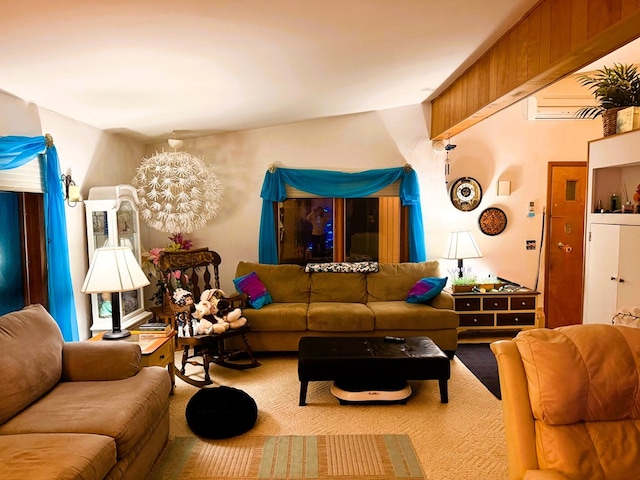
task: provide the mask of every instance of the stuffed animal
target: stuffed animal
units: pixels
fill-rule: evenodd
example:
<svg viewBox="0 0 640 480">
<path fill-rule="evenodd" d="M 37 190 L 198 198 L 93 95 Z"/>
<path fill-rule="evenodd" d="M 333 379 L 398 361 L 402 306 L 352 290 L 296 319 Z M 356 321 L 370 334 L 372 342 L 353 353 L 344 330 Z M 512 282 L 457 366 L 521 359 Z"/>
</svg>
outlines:
<svg viewBox="0 0 640 480">
<path fill-rule="evenodd" d="M 197 326 L 195 330 L 195 335 L 205 335 L 222 333 L 229 328 L 229 323 L 214 316 L 214 312 L 216 312 L 215 306 L 218 302 L 218 296 L 224 296 L 224 292 L 218 289 L 209 289 L 202 292 L 199 302 L 195 305 L 195 309 L 192 315 L 197 321 Z M 215 323 L 206 318 L 204 317 L 208 317 L 215 321 Z"/>
<path fill-rule="evenodd" d="M 242 310 L 239 308 L 233 308 L 230 302 L 225 299 L 220 299 L 211 310 L 214 317 L 215 318 L 227 323 L 231 329 L 236 329 L 242 327 L 247 323 L 247 319 L 242 316 Z"/>
</svg>

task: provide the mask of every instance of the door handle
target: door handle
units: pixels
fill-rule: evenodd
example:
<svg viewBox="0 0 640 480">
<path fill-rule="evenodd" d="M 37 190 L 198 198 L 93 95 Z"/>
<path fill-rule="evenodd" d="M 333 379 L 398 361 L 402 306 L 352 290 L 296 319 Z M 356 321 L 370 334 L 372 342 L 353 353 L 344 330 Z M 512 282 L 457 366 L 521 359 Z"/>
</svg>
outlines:
<svg viewBox="0 0 640 480">
<path fill-rule="evenodd" d="M 572 246 L 568 245 L 570 244 L 565 244 L 561 242 L 558 242 L 557 246 L 558 248 L 563 250 L 567 253 L 570 253 L 572 250 Z"/>
</svg>

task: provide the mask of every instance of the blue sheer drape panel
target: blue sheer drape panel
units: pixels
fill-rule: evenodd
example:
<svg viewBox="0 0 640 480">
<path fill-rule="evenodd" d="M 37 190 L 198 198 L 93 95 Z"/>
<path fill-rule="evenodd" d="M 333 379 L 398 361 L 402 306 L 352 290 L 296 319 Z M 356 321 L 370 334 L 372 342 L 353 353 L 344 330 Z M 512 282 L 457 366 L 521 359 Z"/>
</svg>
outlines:
<svg viewBox="0 0 640 480">
<path fill-rule="evenodd" d="M 50 138 L 46 136 L 37 137 L 7 136 L 0 138 L 0 170 L 16 168 L 32 160 L 37 159 L 39 154 L 45 153 L 45 192 L 44 197 L 45 219 L 45 230 L 47 238 L 48 284 L 49 305 L 48 310 L 59 326 L 66 341 L 75 341 L 79 339 L 76 313 L 69 264 L 68 241 L 66 225 L 66 217 L 64 209 L 64 199 L 60 183 L 61 175 L 57 151 Z"/>
<path fill-rule="evenodd" d="M 417 175 L 413 169 L 404 167 L 379 169 L 353 173 L 348 173 L 320 170 L 303 170 L 283 168 L 271 169 L 266 172 L 261 193 L 263 201 L 259 243 L 259 263 L 278 264 L 278 259 L 273 202 L 280 202 L 286 200 L 286 183 L 299 190 L 323 197 L 336 198 L 359 198 L 368 196 L 382 189 L 395 181 L 400 180 L 400 197 L 403 206 L 407 206 L 409 211 L 409 260 L 413 262 L 426 261 L 426 255 L 419 189 Z"/>
</svg>

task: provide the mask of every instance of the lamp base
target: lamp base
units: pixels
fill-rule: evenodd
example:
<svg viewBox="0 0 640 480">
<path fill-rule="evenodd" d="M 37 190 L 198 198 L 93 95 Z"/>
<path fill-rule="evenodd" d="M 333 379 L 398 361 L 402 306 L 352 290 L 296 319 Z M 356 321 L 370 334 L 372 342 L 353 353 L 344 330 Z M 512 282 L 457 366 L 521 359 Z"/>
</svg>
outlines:
<svg viewBox="0 0 640 480">
<path fill-rule="evenodd" d="M 112 331 L 106 332 L 104 333 L 102 338 L 106 340 L 113 340 L 125 338 L 131 335 L 131 333 L 127 330 L 122 330 L 120 331 Z"/>
</svg>

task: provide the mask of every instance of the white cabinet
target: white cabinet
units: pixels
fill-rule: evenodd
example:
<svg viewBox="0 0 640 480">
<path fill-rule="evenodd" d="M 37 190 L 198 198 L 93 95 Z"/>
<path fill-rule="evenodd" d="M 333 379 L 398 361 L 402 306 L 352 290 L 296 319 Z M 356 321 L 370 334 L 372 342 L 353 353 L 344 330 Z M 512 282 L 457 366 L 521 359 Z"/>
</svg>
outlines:
<svg viewBox="0 0 640 480">
<path fill-rule="evenodd" d="M 622 307 L 640 306 L 640 214 L 631 212 L 636 211 L 633 195 L 640 186 L 640 129 L 594 141 L 589 143 L 589 178 L 585 235 L 585 269 L 583 323 L 610 323 L 615 312 Z M 610 196 L 615 193 L 622 205 L 631 202 L 627 209 L 620 208 L 616 213 L 610 211 Z"/>
<path fill-rule="evenodd" d="M 638 255 L 638 247 L 640 243 L 640 226 L 607 224 L 592 223 L 587 234 L 588 256 L 585 287 L 585 314 L 584 323 L 610 323 L 615 312 L 622 307 L 640 306 L 640 255 Z"/>
<path fill-rule="evenodd" d="M 94 187 L 90 189 L 88 199 L 84 201 L 86 214 L 89 259 L 91 259 L 96 248 L 111 246 L 126 246 L 130 248 L 139 262 L 141 261 L 141 251 L 139 226 L 138 201 L 135 189 L 129 185 L 119 185 L 117 186 Z M 153 316 L 150 312 L 145 311 L 144 304 L 144 293 L 142 288 L 136 290 L 120 293 L 120 300 L 121 326 L 125 329 L 147 321 Z M 112 329 L 111 309 L 111 294 L 91 294 L 92 316 L 92 322 L 91 331 L 95 333 Z"/>
</svg>

